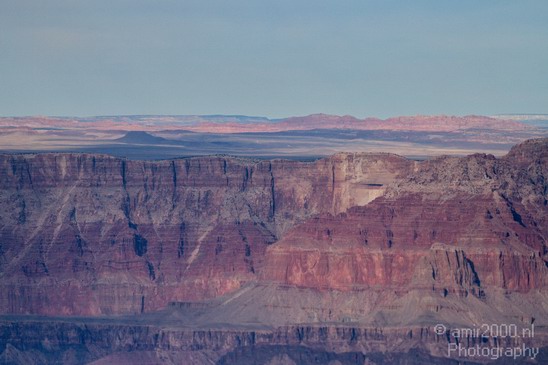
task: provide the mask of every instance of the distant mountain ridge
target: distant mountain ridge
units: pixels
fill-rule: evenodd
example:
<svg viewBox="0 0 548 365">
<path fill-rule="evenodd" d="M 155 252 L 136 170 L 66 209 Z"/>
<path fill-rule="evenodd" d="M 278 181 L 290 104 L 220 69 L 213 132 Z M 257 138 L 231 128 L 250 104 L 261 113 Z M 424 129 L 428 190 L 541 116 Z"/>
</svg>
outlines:
<svg viewBox="0 0 548 365">
<path fill-rule="evenodd" d="M 0 118 L 0 128 L 53 128 L 76 129 L 89 128 L 99 130 L 117 130 L 126 131 L 135 130 L 148 131 L 171 130 L 187 130 L 197 132 L 228 133 L 261 132 L 276 132 L 292 130 L 331 129 L 421 131 L 444 132 L 460 131 L 471 129 L 486 129 L 510 131 L 522 131 L 529 130 L 533 127 L 517 121 L 483 116 L 448 116 L 444 115 L 430 116 L 404 116 L 385 119 L 373 118 L 359 119 L 349 115 L 342 116 L 323 114 L 312 114 L 307 116 L 291 117 L 280 119 L 270 119 L 263 117 L 250 117 L 238 115 L 166 116 L 110 116 L 80 118 L 50 117 L 39 116 L 35 117 L 8 117 Z"/>
</svg>

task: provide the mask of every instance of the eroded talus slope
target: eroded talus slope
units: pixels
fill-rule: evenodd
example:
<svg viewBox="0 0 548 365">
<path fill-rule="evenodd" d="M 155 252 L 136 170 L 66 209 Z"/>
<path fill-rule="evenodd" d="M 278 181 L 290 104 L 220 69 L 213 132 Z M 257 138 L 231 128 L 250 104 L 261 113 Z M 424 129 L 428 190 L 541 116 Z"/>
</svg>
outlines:
<svg viewBox="0 0 548 365">
<path fill-rule="evenodd" d="M 283 161 L 255 161 L 226 157 L 206 157 L 154 162 L 128 161 L 103 155 L 69 154 L 41 154 L 37 155 L 0 155 L 0 204 L 4 207 L 0 216 L 0 313 L 85 314 L 135 313 L 162 308 L 170 301 L 197 300 L 214 297 L 237 289 L 244 283 L 257 280 L 257 266 L 262 262 L 266 248 L 293 227 L 308 218 L 326 212 L 336 215 L 355 205 L 364 205 L 384 193 L 386 186 L 409 173 L 417 164 L 397 156 L 386 154 L 341 154 L 311 163 Z"/>
</svg>

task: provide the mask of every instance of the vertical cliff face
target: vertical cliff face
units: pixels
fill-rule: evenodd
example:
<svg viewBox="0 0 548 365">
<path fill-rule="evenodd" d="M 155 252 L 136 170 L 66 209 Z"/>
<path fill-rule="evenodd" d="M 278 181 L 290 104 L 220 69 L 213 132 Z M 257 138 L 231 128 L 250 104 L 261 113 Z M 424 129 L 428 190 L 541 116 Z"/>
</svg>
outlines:
<svg viewBox="0 0 548 365">
<path fill-rule="evenodd" d="M 312 163 L 281 161 L 253 161 L 235 158 L 209 157 L 156 162 L 127 161 L 102 155 L 45 154 L 41 155 L 5 155 L 0 158 L 0 201 L 8 208 L 0 217 L 0 273 L 3 288 L 0 300 L 2 311 L 19 313 L 86 314 L 140 312 L 162 307 L 172 300 L 194 300 L 217 296 L 238 288 L 242 283 L 256 279 L 256 265 L 263 259 L 266 248 L 297 223 L 321 212 L 337 213 L 357 204 L 365 204 L 383 192 L 386 185 L 410 168 L 411 162 L 393 155 L 364 155 L 342 154 Z"/>
<path fill-rule="evenodd" d="M 419 163 L 391 154 L 340 154 L 310 163 L 277 160 L 259 161 L 216 156 L 154 162 L 130 161 L 102 155 L 68 154 L 0 155 L 0 202 L 5 208 L 0 217 L 0 310 L 5 313 L 87 314 L 138 313 L 164 307 L 168 302 L 212 298 L 234 291 L 247 282 L 260 280 L 303 287 L 344 290 L 393 288 L 402 292 L 418 288 L 480 296 L 487 286 L 522 292 L 547 287 L 546 242 L 548 235 L 547 140 L 535 140 L 516 147 L 502 160 L 485 154 L 460 158 L 444 157 Z"/>
<path fill-rule="evenodd" d="M 328 288 L 340 290 L 368 289 L 409 291 L 418 288 L 434 290 L 443 294 L 454 293 L 464 296 L 471 294 L 480 297 L 484 294 L 484 288 L 497 288 L 509 291 L 527 292 L 532 289 L 544 289 L 548 283 L 548 274 L 546 262 L 548 229 L 548 186 L 545 177 L 548 173 L 548 151 L 546 140 L 538 140 L 516 147 L 506 158 L 497 160 L 492 156 L 479 154 L 462 158 L 444 157 L 414 165 L 412 170 L 389 186 L 382 196 L 368 204 L 349 208 L 344 213 L 334 214 L 327 213 L 311 218 L 288 232 L 278 243 L 268 248 L 262 275 L 264 280 L 310 288 Z"/>
</svg>

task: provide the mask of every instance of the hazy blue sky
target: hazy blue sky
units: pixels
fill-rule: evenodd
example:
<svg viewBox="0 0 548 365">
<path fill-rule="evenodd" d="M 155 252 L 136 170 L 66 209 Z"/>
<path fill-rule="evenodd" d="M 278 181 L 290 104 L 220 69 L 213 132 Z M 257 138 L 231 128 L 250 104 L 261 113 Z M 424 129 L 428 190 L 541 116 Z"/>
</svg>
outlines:
<svg viewBox="0 0 548 365">
<path fill-rule="evenodd" d="M 37 115 L 182 114 L 240 114 L 279 117 L 314 113 L 349 114 L 360 117 L 429 114 L 548 113 L 548 1 L 511 0 L 354 1 L 242 0 L 221 1 L 115 0 L 0 0 L 0 115 Z"/>
</svg>

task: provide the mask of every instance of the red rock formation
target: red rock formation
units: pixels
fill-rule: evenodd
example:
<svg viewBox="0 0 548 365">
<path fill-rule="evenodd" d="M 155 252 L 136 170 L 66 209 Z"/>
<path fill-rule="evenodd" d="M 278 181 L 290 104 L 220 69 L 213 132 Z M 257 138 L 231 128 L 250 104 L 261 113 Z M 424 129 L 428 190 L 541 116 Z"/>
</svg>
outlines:
<svg viewBox="0 0 548 365">
<path fill-rule="evenodd" d="M 546 140 L 529 141 L 515 148 L 502 161 L 486 155 L 476 155 L 463 158 L 442 158 L 417 164 L 415 171 L 393 184 L 383 196 L 364 206 L 353 207 L 337 215 L 325 214 L 312 218 L 290 231 L 277 243 L 268 249 L 262 274 L 264 280 L 305 287 L 350 290 L 359 288 L 390 289 L 402 291 L 421 288 L 481 296 L 483 288 L 502 288 L 506 290 L 526 292 L 532 289 L 544 289 L 548 284 L 548 273 L 546 262 L 548 228 L 547 186 L 544 178 L 548 173 L 548 157 Z"/>
<path fill-rule="evenodd" d="M 442 158 L 419 163 L 389 154 L 341 154 L 311 163 L 284 161 L 256 161 L 224 157 L 207 157 L 155 162 L 129 161 L 101 155 L 57 154 L 0 156 L 0 203 L 6 208 L 0 216 L 0 313 L 86 314 L 137 313 L 161 308 L 171 301 L 200 300 L 232 292 L 248 282 L 259 280 L 322 290 L 388 289 L 403 293 L 418 289 L 450 294 L 481 296 L 489 288 L 520 292 L 547 288 L 546 247 L 548 207 L 546 186 L 548 139 L 522 143 L 501 160 L 484 154 L 460 158 Z"/>
<path fill-rule="evenodd" d="M 66 154 L 2 156 L 0 166 L 1 202 L 11 207 L 1 215 L 0 242 L 1 311 L 18 313 L 87 314 L 135 312 L 160 308 L 170 301 L 214 297 L 235 289 L 255 277 L 256 265 L 263 257 L 265 249 L 288 229 L 305 218 L 324 211 L 336 213 L 356 204 L 363 204 L 380 194 L 384 187 L 378 185 L 388 183 L 413 163 L 399 157 L 388 155 L 341 155 L 311 163 L 283 161 L 259 162 L 234 158 L 210 157 L 158 162 L 127 161 L 105 156 Z M 376 184 L 371 187 L 359 185 L 365 180 Z M 360 192 L 359 196 L 352 196 L 349 191 Z"/>
</svg>

